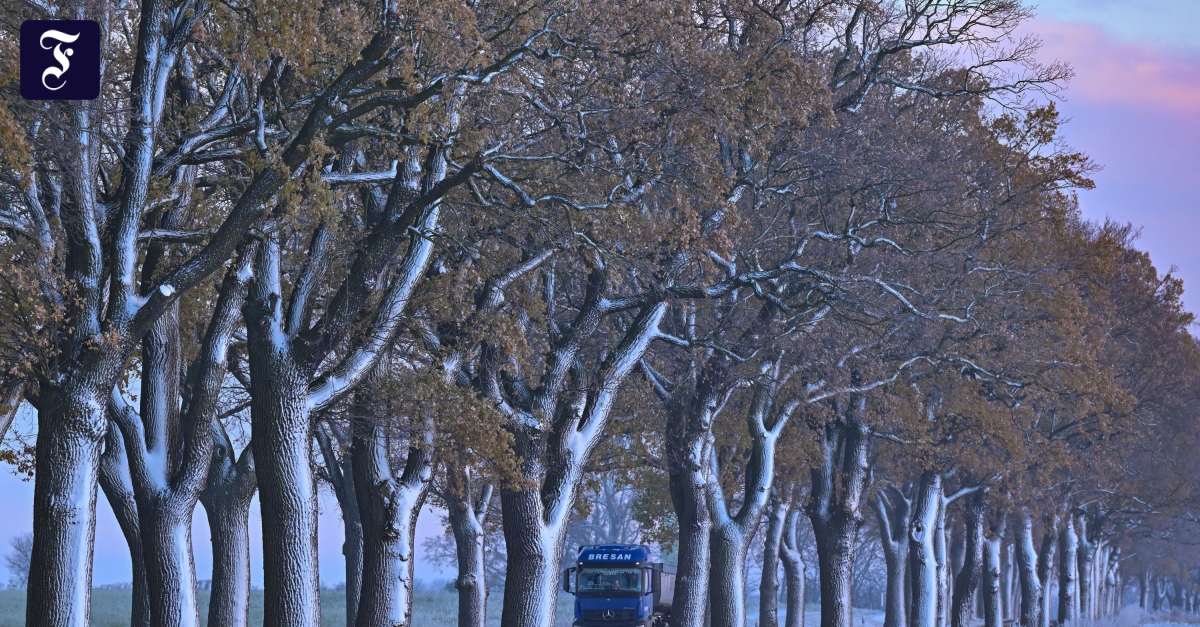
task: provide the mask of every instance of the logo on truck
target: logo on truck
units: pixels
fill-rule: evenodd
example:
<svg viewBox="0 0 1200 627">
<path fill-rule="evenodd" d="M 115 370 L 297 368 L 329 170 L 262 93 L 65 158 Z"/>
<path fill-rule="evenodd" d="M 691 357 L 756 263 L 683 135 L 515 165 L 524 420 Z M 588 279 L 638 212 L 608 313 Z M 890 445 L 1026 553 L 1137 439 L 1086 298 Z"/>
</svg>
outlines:
<svg viewBox="0 0 1200 627">
<path fill-rule="evenodd" d="M 632 553 L 592 553 L 588 555 L 587 559 L 593 560 L 616 561 L 629 561 L 633 559 Z"/>
</svg>

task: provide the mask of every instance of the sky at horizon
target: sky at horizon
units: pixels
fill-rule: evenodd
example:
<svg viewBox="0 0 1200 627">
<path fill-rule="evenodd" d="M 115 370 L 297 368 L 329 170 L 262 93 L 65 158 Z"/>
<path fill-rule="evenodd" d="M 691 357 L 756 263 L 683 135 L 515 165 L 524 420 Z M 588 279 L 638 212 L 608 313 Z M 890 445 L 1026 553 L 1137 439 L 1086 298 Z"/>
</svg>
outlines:
<svg viewBox="0 0 1200 627">
<path fill-rule="evenodd" d="M 1185 281 L 1185 301 L 1194 312 L 1200 305 L 1200 281 L 1200 246 L 1192 240 L 1200 233 L 1200 177 L 1195 176 L 1200 169 L 1200 40 L 1194 33 L 1200 21 L 1200 2 L 1189 0 L 1047 0 L 1037 3 L 1037 16 L 1026 28 L 1044 41 L 1038 57 L 1044 62 L 1065 61 L 1076 71 L 1058 106 L 1068 120 L 1061 130 L 1068 144 L 1090 156 L 1102 169 L 1093 176 L 1098 188 L 1080 193 L 1080 209 L 1086 218 L 1100 222 L 1107 218 L 1140 226 L 1139 248 L 1147 250 L 1161 273 L 1171 268 Z M 96 585 L 130 581 L 131 571 L 127 545 L 102 494 L 98 495 L 94 579 Z M 31 530 L 33 484 L 16 476 L 12 467 L 0 468 L 0 499 L 5 511 L 0 517 L 0 552 L 6 552 L 8 539 Z M 322 487 L 319 537 L 321 582 L 331 585 L 344 580 L 341 521 L 333 494 Z M 429 563 L 420 547 L 426 538 L 442 533 L 439 512 L 425 511 L 418 522 L 417 576 L 422 579 L 450 578 L 451 574 Z M 198 579 L 207 579 L 211 570 L 208 527 L 202 507 L 197 507 L 193 535 Z M 256 500 L 251 517 L 252 582 L 257 586 L 262 582 L 260 522 Z M 33 432 L 32 412 L 23 411 L 15 428 L 26 434 Z M 7 581 L 7 573 L 0 572 L 0 582 Z"/>
</svg>

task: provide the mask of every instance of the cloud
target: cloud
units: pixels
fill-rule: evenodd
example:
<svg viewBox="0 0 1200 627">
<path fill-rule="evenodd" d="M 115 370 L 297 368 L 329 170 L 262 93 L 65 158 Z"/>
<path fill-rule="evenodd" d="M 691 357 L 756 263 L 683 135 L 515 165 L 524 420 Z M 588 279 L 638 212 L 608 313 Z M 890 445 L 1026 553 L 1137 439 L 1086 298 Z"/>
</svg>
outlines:
<svg viewBox="0 0 1200 627">
<path fill-rule="evenodd" d="M 1185 53 L 1164 50 L 1145 44 L 1121 41 L 1104 30 L 1091 25 L 1039 19 L 1029 26 L 1043 39 L 1043 48 L 1038 56 L 1044 61 L 1058 60 L 1067 62 L 1075 69 L 1076 75 L 1065 94 L 1071 100 L 1082 99 L 1094 102 L 1115 103 L 1168 111 L 1195 113 L 1200 111 L 1200 57 Z"/>
<path fill-rule="evenodd" d="M 1119 40 L 1137 42 L 1157 48 L 1170 48 L 1195 51 L 1200 49 L 1200 40 L 1196 38 L 1195 25 L 1200 22 L 1200 3 L 1193 0 L 1047 0 L 1036 3 L 1036 13 L 1040 17 L 1061 22 L 1091 24 L 1102 28 Z"/>
</svg>

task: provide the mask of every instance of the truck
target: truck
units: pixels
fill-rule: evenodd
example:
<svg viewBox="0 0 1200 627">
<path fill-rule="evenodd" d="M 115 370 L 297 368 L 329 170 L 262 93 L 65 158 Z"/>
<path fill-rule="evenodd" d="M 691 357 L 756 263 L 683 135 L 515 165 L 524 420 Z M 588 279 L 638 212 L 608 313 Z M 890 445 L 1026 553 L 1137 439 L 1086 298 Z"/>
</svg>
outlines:
<svg viewBox="0 0 1200 627">
<path fill-rule="evenodd" d="M 644 545 L 603 544 L 580 546 L 575 566 L 565 569 L 563 573 L 563 591 L 575 595 L 573 627 L 668 627 L 674 591 L 676 569 L 673 565 L 653 562 L 650 548 Z"/>
</svg>

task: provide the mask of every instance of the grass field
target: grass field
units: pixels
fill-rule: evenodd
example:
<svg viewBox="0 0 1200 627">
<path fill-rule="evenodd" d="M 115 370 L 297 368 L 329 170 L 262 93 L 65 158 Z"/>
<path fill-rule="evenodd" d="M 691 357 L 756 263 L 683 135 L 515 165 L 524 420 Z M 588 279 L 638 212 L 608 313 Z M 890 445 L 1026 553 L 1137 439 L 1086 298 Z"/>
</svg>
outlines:
<svg viewBox="0 0 1200 627">
<path fill-rule="evenodd" d="M 452 593 L 419 594 L 415 597 L 413 623 L 422 627 L 452 627 L 456 625 L 457 609 L 457 596 Z M 93 591 L 93 609 L 92 624 L 96 627 L 128 627 L 131 602 L 131 591 L 125 590 L 98 589 Z M 0 590 L 0 627 L 20 627 L 24 626 L 25 602 L 25 592 L 20 590 Z M 345 626 L 344 592 L 327 590 L 322 592 L 322 626 Z M 572 598 L 565 595 L 560 598 L 558 609 L 558 626 L 570 627 L 572 612 Z M 262 625 L 263 591 L 252 591 L 251 596 L 251 625 Z M 492 596 L 489 603 L 489 624 L 498 626 L 500 622 L 501 598 L 498 594 Z M 200 591 L 200 598 L 202 620 L 207 617 L 208 591 Z"/>
</svg>

